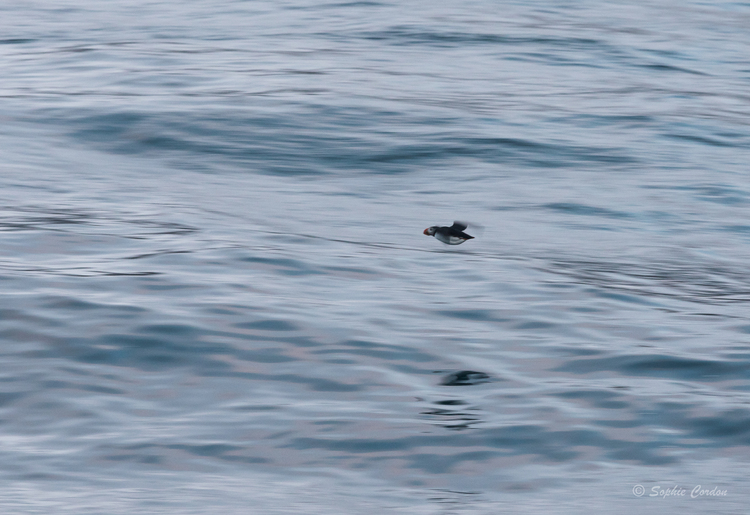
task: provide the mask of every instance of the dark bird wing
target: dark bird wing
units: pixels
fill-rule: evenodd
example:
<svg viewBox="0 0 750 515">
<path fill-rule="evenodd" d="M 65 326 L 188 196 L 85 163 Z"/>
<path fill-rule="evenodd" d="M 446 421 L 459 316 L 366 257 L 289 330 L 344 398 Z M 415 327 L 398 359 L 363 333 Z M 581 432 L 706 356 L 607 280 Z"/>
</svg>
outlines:
<svg viewBox="0 0 750 515">
<path fill-rule="evenodd" d="M 457 221 L 454 221 L 453 225 L 449 228 L 460 232 L 466 230 L 468 226 L 466 223 L 465 223 Z"/>
</svg>

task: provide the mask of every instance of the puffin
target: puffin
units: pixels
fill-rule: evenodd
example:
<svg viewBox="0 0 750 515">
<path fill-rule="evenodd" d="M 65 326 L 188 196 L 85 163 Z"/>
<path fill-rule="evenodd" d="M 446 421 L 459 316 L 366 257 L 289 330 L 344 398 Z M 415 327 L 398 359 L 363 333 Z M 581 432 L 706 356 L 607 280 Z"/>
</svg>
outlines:
<svg viewBox="0 0 750 515">
<path fill-rule="evenodd" d="M 440 241 L 449 245 L 458 245 L 469 239 L 475 238 L 463 232 L 467 228 L 467 224 L 458 221 L 454 221 L 453 225 L 449 227 L 445 226 L 432 226 L 424 230 L 423 234 L 430 236 L 433 236 Z"/>
</svg>

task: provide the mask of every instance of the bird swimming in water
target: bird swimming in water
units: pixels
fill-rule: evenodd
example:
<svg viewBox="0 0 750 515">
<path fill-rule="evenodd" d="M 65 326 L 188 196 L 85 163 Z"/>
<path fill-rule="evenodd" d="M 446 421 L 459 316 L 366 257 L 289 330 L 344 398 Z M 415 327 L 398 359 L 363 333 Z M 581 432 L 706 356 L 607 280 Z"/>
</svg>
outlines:
<svg viewBox="0 0 750 515">
<path fill-rule="evenodd" d="M 469 226 L 463 222 L 454 221 L 453 225 L 449 227 L 445 226 L 433 226 L 424 230 L 424 235 L 432 236 L 444 243 L 451 245 L 458 245 L 469 239 L 475 238 L 463 232 Z"/>
</svg>

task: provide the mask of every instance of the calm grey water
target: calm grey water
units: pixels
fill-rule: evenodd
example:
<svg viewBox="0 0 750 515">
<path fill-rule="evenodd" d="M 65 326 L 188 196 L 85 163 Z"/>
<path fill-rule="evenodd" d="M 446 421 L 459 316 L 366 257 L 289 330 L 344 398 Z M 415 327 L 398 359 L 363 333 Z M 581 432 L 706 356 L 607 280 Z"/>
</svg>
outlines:
<svg viewBox="0 0 750 515">
<path fill-rule="evenodd" d="M 750 185 L 750 3 L 682 1 L 397 1 L 62 1 L 0 2 L 0 511 L 11 514 L 248 514 L 745 513 L 750 497 Z M 476 239 L 452 248 L 422 234 L 425 226 L 468 220 Z"/>
</svg>

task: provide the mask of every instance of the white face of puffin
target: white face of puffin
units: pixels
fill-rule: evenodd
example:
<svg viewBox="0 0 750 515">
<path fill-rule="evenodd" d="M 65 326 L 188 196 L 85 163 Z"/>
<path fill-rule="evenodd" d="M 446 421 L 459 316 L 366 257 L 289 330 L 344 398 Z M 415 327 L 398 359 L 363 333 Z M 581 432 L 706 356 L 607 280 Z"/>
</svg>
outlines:
<svg viewBox="0 0 750 515">
<path fill-rule="evenodd" d="M 436 232 L 437 226 L 433 226 L 424 230 L 423 234 L 430 236 L 434 236 L 435 232 Z"/>
</svg>

